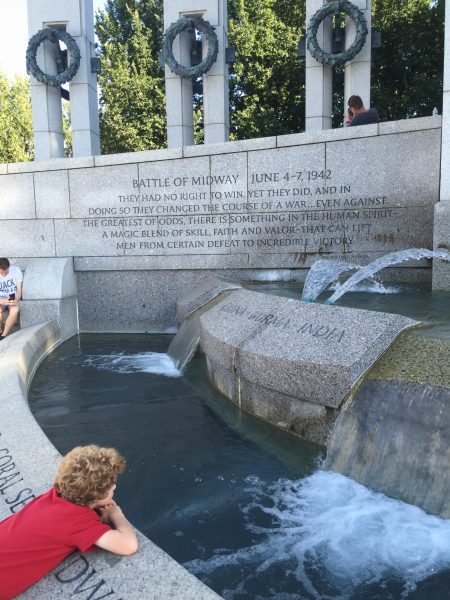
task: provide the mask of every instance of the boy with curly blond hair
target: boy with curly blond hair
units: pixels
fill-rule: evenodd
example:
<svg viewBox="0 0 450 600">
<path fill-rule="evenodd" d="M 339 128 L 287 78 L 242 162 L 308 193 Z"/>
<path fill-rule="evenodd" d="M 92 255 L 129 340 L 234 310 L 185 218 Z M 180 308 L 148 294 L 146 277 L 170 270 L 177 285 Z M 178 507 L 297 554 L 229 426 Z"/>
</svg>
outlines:
<svg viewBox="0 0 450 600">
<path fill-rule="evenodd" d="M 114 449 L 91 445 L 75 448 L 62 459 L 54 485 L 50 490 L 33 500 L 18 512 L 0 523 L 0 600 L 9 600 L 40 579 L 76 549 L 86 553 L 96 546 L 120 555 L 130 555 L 137 551 L 138 545 L 135 531 L 112 498 L 118 476 L 125 469 L 125 459 Z"/>
</svg>

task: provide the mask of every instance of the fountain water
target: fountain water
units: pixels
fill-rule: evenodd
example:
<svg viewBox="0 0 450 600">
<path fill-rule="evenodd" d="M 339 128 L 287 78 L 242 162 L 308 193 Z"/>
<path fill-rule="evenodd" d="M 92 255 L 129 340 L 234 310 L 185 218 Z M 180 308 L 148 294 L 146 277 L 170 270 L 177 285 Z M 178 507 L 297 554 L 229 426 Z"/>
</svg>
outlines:
<svg viewBox="0 0 450 600">
<path fill-rule="evenodd" d="M 156 352 L 144 352 L 129 355 L 121 353 L 116 353 L 108 355 L 94 355 L 86 357 L 84 365 L 90 367 L 122 373 L 137 373 L 142 372 L 171 377 L 181 377 L 184 369 L 195 353 L 200 340 L 200 325 L 199 314 L 196 312 L 185 319 L 172 341 L 166 353 Z"/>
<path fill-rule="evenodd" d="M 173 360 L 175 366 L 178 370 L 182 371 L 194 355 L 200 340 L 200 321 L 198 311 L 197 311 L 185 319 L 170 345 L 167 352 L 168 356 Z"/>
<path fill-rule="evenodd" d="M 343 284 L 342 284 L 326 302 L 326 304 L 333 304 L 344 294 L 355 286 L 359 282 L 371 276 L 375 273 L 387 267 L 404 262 L 408 260 L 419 260 L 423 258 L 437 258 L 443 260 L 450 261 L 450 254 L 447 250 L 441 249 L 433 251 L 421 248 L 414 248 L 387 254 L 373 261 L 364 267 L 362 267 L 355 273 Z"/>
<path fill-rule="evenodd" d="M 231 291 L 240 288 L 240 285 L 227 280 L 224 285 L 223 280 L 219 280 L 219 289 L 216 281 L 210 282 L 206 280 L 204 294 L 197 296 L 196 301 L 201 300 L 199 304 L 194 304 L 195 307 L 191 307 L 192 312 L 185 313 L 182 324 L 177 332 L 170 345 L 167 352 L 168 358 L 173 361 L 174 366 L 177 370 L 182 371 L 193 357 L 200 342 L 200 316 L 219 302 Z"/>
<path fill-rule="evenodd" d="M 334 261 L 332 260 L 320 260 L 315 262 L 309 271 L 303 290 L 302 297 L 302 301 L 314 302 L 319 295 L 326 289 L 328 285 L 336 281 L 341 274 L 347 271 L 359 269 L 359 265 L 355 265 L 351 263 Z"/>
</svg>

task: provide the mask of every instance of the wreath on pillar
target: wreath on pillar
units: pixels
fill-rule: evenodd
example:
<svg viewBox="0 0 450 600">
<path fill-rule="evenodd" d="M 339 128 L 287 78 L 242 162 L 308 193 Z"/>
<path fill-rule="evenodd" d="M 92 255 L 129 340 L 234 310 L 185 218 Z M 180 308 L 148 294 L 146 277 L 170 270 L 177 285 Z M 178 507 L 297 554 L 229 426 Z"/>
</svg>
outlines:
<svg viewBox="0 0 450 600">
<path fill-rule="evenodd" d="M 55 87 L 58 87 L 67 82 L 72 80 L 79 68 L 81 56 L 79 46 L 73 37 L 64 30 L 45 28 L 36 33 L 29 41 L 26 53 L 26 65 L 27 73 L 32 75 L 41 83 Z M 42 71 L 37 62 L 37 51 L 40 45 L 47 40 L 54 43 L 61 41 L 66 44 L 68 53 L 70 57 L 70 63 L 66 65 L 64 69 L 56 75 L 50 75 Z M 63 63 L 68 61 L 62 61 Z"/>
<path fill-rule="evenodd" d="M 350 61 L 361 51 L 365 43 L 368 32 L 367 22 L 363 14 L 358 7 L 347 0 L 334 0 L 325 5 L 314 14 L 309 23 L 306 36 L 307 43 L 307 47 L 311 54 L 318 62 L 332 66 L 336 65 L 340 65 Z M 324 18 L 341 13 L 345 13 L 354 21 L 356 29 L 356 36 L 352 45 L 345 51 L 338 53 L 333 53 L 325 52 L 319 45 L 317 38 L 318 29 Z"/>
<path fill-rule="evenodd" d="M 162 60 L 166 63 L 173 73 L 183 78 L 194 80 L 208 72 L 216 60 L 218 53 L 218 39 L 213 27 L 206 21 L 200 18 L 192 17 L 184 17 L 179 19 L 176 23 L 171 24 L 164 35 L 162 54 Z M 199 64 L 195 66 L 184 66 L 177 62 L 173 54 L 173 43 L 178 34 L 184 31 L 195 29 L 205 34 L 208 42 L 208 50 L 206 58 Z"/>
</svg>

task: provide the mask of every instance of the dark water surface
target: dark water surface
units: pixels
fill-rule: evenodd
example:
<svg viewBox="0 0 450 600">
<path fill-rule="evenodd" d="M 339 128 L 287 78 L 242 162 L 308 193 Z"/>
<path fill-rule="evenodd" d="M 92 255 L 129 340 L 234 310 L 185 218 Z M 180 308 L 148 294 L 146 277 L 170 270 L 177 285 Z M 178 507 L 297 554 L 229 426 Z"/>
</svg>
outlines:
<svg viewBox="0 0 450 600">
<path fill-rule="evenodd" d="M 171 338 L 163 335 L 102 335 L 75 336 L 46 358 L 34 378 L 29 397 L 32 412 L 54 445 L 63 454 L 76 445 L 92 443 L 117 447 L 127 459 L 127 470 L 119 481 L 115 497 L 133 523 L 150 538 L 225 598 L 234 600 L 385 599 L 450 599 L 450 524 L 407 505 L 378 495 L 342 476 L 317 470 L 324 449 L 281 432 L 240 412 L 207 383 L 203 356 L 196 356 L 184 376 L 176 378 L 146 372 L 159 358 L 169 374 L 175 374 L 163 364 L 167 357 L 149 356 L 149 351 L 165 353 Z"/>
</svg>

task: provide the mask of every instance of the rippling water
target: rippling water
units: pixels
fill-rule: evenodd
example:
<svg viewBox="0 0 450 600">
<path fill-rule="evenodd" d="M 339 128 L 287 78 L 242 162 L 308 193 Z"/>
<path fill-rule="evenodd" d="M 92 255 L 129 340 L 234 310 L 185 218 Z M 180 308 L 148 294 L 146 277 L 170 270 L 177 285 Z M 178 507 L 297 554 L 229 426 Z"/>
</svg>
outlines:
<svg viewBox="0 0 450 600">
<path fill-rule="evenodd" d="M 380 495 L 340 475 L 319 470 L 324 449 L 279 431 L 241 412 L 211 388 L 206 379 L 204 357 L 196 356 L 184 374 L 177 377 L 164 356 L 171 336 L 129 335 L 84 335 L 70 339 L 45 359 L 34 378 L 30 393 L 30 406 L 39 423 L 62 454 L 78 444 L 94 443 L 117 447 L 127 458 L 127 470 L 119 480 L 116 498 L 136 527 L 228 600 L 307 600 L 326 599 L 371 600 L 450 600 L 450 523 L 425 514 L 419 509 Z M 165 375 L 155 374 L 153 366 L 162 367 Z"/>
<path fill-rule="evenodd" d="M 258 598 L 311 598 L 318 599 L 373 598 L 369 588 L 387 591 L 385 597 L 407 598 L 420 582 L 450 565 L 450 522 L 429 515 L 416 507 L 377 494 L 341 475 L 324 471 L 319 471 L 301 480 L 281 480 L 269 486 L 255 481 L 253 501 L 242 507 L 247 529 L 254 537 L 254 544 L 237 550 L 218 549 L 209 559 L 196 559 L 184 565 L 201 578 L 215 577 L 220 572 L 246 571 L 236 587 L 225 589 L 224 595 L 226 599 L 251 598 L 248 590 L 259 588 Z M 271 581 L 269 593 L 264 590 L 268 573 L 281 574 Z"/>
</svg>

